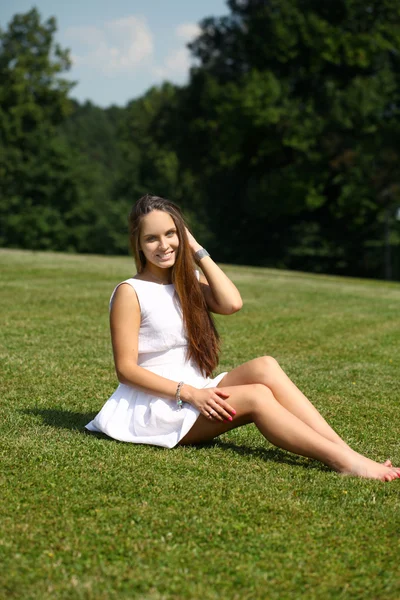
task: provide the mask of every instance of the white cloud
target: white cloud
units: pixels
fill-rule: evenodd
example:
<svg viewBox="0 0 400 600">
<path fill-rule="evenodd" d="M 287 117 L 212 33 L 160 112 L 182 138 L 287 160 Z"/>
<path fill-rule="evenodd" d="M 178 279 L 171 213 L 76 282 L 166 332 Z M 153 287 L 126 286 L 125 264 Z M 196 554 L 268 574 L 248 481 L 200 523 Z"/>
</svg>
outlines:
<svg viewBox="0 0 400 600">
<path fill-rule="evenodd" d="M 74 64 L 93 68 L 107 74 L 135 69 L 149 61 L 152 57 L 154 51 L 153 38 L 146 21 L 143 17 L 130 16 L 125 18 L 114 20 L 105 23 L 103 28 L 92 26 L 86 26 L 69 28 L 66 32 L 66 37 L 87 48 L 86 53 L 83 47 L 80 52 L 74 52 L 72 59 Z"/>
<path fill-rule="evenodd" d="M 201 33 L 201 29 L 199 25 L 194 23 L 186 23 L 180 25 L 176 28 L 175 32 L 178 37 L 183 39 L 187 41 L 191 41 Z"/>
<path fill-rule="evenodd" d="M 103 40 L 103 35 L 102 31 L 98 28 L 94 26 L 79 26 L 75 27 L 70 27 L 66 30 L 65 34 L 68 39 L 74 40 L 78 42 L 82 42 L 88 45 L 95 45 L 101 43 Z"/>
<path fill-rule="evenodd" d="M 161 40 L 154 38 L 145 17 L 134 15 L 109 21 L 99 25 L 69 27 L 64 34 L 64 42 L 73 49 L 70 55 L 74 67 L 80 70 L 70 73 L 80 80 L 79 86 L 82 87 L 85 81 L 97 82 L 96 76 L 102 78 L 113 77 L 113 84 L 127 87 L 131 90 L 144 78 L 148 87 L 167 80 L 179 85 L 186 84 L 191 65 L 195 62 L 186 45 L 201 33 L 201 29 L 196 23 L 182 23 L 165 33 L 169 34 Z M 91 92 L 85 92 L 89 98 Z M 104 89 L 104 78 L 102 84 Z"/>
<path fill-rule="evenodd" d="M 153 68 L 154 75 L 164 78 L 174 78 L 178 77 L 179 79 L 188 73 L 190 66 L 190 58 L 188 50 L 186 48 L 182 48 L 169 53 L 161 66 Z"/>
<path fill-rule="evenodd" d="M 178 81 L 180 84 L 187 77 L 192 61 L 190 53 L 185 43 L 184 47 L 180 47 L 173 50 L 167 55 L 161 65 L 153 67 L 152 72 L 158 77 Z M 176 37 L 187 42 L 191 41 L 201 33 L 201 29 L 197 24 L 191 23 L 185 23 L 177 26 L 174 33 Z"/>
<path fill-rule="evenodd" d="M 176 51 L 169 55 L 166 59 L 166 66 L 169 70 L 179 72 L 187 71 L 190 66 L 190 57 L 188 52 L 186 48 L 183 48 Z"/>
</svg>

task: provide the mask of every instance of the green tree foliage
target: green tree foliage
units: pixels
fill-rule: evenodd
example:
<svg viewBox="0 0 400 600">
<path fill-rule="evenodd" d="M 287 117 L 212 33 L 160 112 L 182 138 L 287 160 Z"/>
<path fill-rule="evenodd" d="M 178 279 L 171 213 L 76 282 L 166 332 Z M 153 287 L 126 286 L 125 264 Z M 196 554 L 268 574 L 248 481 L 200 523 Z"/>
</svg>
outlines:
<svg viewBox="0 0 400 600">
<path fill-rule="evenodd" d="M 81 182 L 81 200 L 76 204 L 71 227 L 75 236 L 75 249 L 81 252 L 92 252 L 104 254 L 127 253 L 127 216 L 129 205 L 117 198 L 115 191 L 119 187 L 120 172 L 124 163 L 119 141 L 119 132 L 124 118 L 125 110 L 114 106 L 104 110 L 87 101 L 82 105 L 74 101 L 72 111 L 68 118 L 59 128 L 59 132 L 74 158 L 76 179 Z"/>
<path fill-rule="evenodd" d="M 194 231 L 218 260 L 348 274 L 389 277 L 392 262 L 400 279 L 400 223 L 394 216 L 400 203 L 400 5 L 396 0 L 229 0 L 229 15 L 202 20 L 202 33 L 190 46 L 197 61 L 187 86 L 177 87 L 167 83 L 152 89 L 123 108 L 100 109 L 89 102 L 82 105 L 67 98 L 73 84 L 61 78 L 69 66 L 68 54 L 55 43 L 56 24 L 53 18 L 43 24 L 36 9 L 14 17 L 6 31 L 0 31 L 0 245 L 104 253 L 127 252 L 127 214 L 133 202 L 147 191 L 169 197 L 182 206 Z"/>
<path fill-rule="evenodd" d="M 188 129 L 191 135 L 200 134 L 202 142 L 193 162 L 206 169 L 206 147 L 212 154 L 212 170 L 208 179 L 210 206 L 221 226 L 218 235 L 223 241 L 225 230 L 238 233 L 230 247 L 224 239 L 229 259 L 264 263 L 280 261 L 285 265 L 338 271 L 379 274 L 380 257 L 367 252 L 372 240 L 383 239 L 382 215 L 399 203 L 399 91 L 400 5 L 393 1 L 336 0 L 332 3 L 309 0 L 230 0 L 231 15 L 220 18 L 210 18 L 202 22 L 203 33 L 190 47 L 202 64 L 194 73 L 188 90 L 190 112 Z M 223 201 L 216 205 L 216 195 Z M 226 229 L 220 219 L 224 214 Z M 262 251 L 267 239 L 267 253 Z M 254 232 L 245 237 L 243 231 Z"/>
<path fill-rule="evenodd" d="M 68 99 L 68 93 L 74 84 L 63 79 L 60 74 L 70 67 L 69 54 L 55 43 L 56 22 L 52 17 L 43 24 L 36 9 L 15 16 L 6 31 L 0 33 L 0 246 L 107 253 L 126 252 L 127 246 L 126 206 L 111 200 L 120 167 L 117 137 L 120 109 L 113 107 L 105 111 L 88 103 L 82 106 Z"/>
<path fill-rule="evenodd" d="M 168 82 L 158 88 L 153 86 L 141 99 L 130 102 L 126 108 L 125 115 L 120 127 L 120 146 L 124 161 L 115 192 L 116 199 L 131 206 L 136 199 L 147 193 L 151 193 L 169 198 L 178 203 L 184 211 L 194 232 L 200 236 L 204 243 L 211 241 L 212 234 L 208 225 L 207 215 L 204 209 L 203 195 L 197 179 L 191 169 L 184 166 L 177 154 L 185 154 L 184 135 L 186 124 L 181 113 L 182 91 Z"/>
<path fill-rule="evenodd" d="M 7 31 L 0 31 L 0 230 L 1 245 L 22 246 L 33 248 L 66 247 L 67 241 L 61 216 L 73 208 L 77 200 L 76 184 L 71 174 L 72 165 L 66 148 L 56 134 L 56 128 L 65 118 L 70 108 L 67 95 L 72 84 L 61 78 L 60 73 L 69 67 L 68 54 L 53 42 L 53 38 L 56 27 L 54 18 L 42 24 L 36 8 L 24 15 L 16 15 L 12 20 Z"/>
</svg>

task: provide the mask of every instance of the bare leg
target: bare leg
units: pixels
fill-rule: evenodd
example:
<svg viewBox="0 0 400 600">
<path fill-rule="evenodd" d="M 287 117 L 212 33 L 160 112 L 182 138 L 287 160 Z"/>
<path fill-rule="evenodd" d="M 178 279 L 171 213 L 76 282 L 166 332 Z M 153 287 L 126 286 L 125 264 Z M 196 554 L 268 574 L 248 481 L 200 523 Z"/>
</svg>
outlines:
<svg viewBox="0 0 400 600">
<path fill-rule="evenodd" d="M 210 421 L 201 415 L 188 433 L 181 441 L 181 445 L 194 444 L 208 441 L 233 428 L 253 421 L 262 434 L 273 444 L 296 454 L 319 460 L 340 473 L 387 481 L 400 477 L 400 469 L 382 465 L 359 455 L 347 448 L 329 440 L 317 432 L 281 405 L 267 387 L 261 384 L 255 384 L 225 388 L 230 395 L 228 401 L 235 409 L 237 413 L 232 423 Z"/>
<path fill-rule="evenodd" d="M 329 440 L 344 447 L 350 448 L 329 425 L 314 406 L 289 378 L 274 358 L 268 356 L 264 356 L 245 363 L 234 369 L 225 376 L 221 381 L 217 387 L 221 387 L 252 384 L 257 383 L 267 386 L 272 392 L 277 401 L 290 412 L 323 436 Z"/>
<path fill-rule="evenodd" d="M 259 383 L 268 387 L 281 405 L 327 439 L 342 446 L 350 449 L 355 452 L 332 428 L 308 399 L 289 378 L 274 358 L 269 356 L 263 356 L 245 363 L 234 369 L 225 376 L 220 382 L 218 387 L 232 386 Z M 383 464 L 387 466 L 393 466 L 389 459 Z"/>
<path fill-rule="evenodd" d="M 222 387 L 234 385 L 245 385 L 255 383 L 260 383 L 268 387 L 281 405 L 328 440 L 355 452 L 332 428 L 325 420 L 315 407 L 288 377 L 279 364 L 272 356 L 263 356 L 249 361 L 231 371 L 219 382 L 218 387 Z M 393 466 L 389 459 L 382 464 L 389 467 Z"/>
</svg>

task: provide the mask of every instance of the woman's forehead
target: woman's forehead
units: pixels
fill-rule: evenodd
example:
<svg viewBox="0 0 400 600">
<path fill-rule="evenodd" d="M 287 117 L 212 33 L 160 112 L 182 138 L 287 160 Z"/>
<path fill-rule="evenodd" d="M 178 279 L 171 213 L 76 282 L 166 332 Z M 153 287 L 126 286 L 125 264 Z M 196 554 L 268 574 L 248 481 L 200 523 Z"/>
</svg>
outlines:
<svg viewBox="0 0 400 600">
<path fill-rule="evenodd" d="M 141 223 L 141 231 L 142 235 L 146 235 L 150 233 L 163 233 L 169 229 L 176 226 L 170 214 L 164 211 L 154 210 L 143 217 Z"/>
</svg>

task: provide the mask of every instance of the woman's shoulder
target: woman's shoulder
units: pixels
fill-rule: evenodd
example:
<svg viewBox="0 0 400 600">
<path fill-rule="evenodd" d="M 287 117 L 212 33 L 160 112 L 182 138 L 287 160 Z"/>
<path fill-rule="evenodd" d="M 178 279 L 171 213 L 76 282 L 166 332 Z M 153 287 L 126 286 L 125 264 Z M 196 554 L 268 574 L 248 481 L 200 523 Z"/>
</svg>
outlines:
<svg viewBox="0 0 400 600">
<path fill-rule="evenodd" d="M 134 278 L 129 278 L 117 284 L 114 289 L 111 295 L 109 304 L 110 310 L 116 297 L 123 298 L 130 298 L 138 305 L 138 296 L 136 287 L 136 283 L 134 282 Z"/>
<path fill-rule="evenodd" d="M 138 280 L 132 277 L 118 283 L 115 287 L 112 293 L 114 295 L 119 290 L 128 290 L 131 288 L 136 289 Z"/>
</svg>

